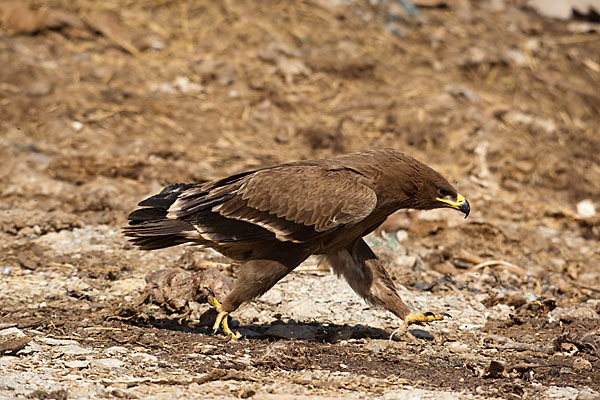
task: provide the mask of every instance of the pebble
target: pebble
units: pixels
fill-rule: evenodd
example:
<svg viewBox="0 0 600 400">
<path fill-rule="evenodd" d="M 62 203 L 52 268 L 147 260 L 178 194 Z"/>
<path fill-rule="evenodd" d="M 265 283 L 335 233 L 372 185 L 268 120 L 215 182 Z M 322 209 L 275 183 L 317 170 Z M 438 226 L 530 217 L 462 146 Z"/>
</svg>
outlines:
<svg viewBox="0 0 600 400">
<path fill-rule="evenodd" d="M 451 342 L 446 345 L 446 346 L 448 350 L 454 353 L 467 353 L 472 352 L 470 348 L 467 344 L 458 342 Z"/>
<path fill-rule="evenodd" d="M 83 123 L 82 123 L 78 121 L 72 121 L 71 126 L 76 132 L 78 132 L 82 130 L 84 126 Z"/>
<path fill-rule="evenodd" d="M 594 204 L 591 199 L 586 199 L 579 202 L 576 207 L 577 213 L 578 216 L 584 218 L 591 218 L 595 216 L 596 214 L 596 209 Z"/>
<path fill-rule="evenodd" d="M 319 312 L 319 306 L 311 297 L 305 298 L 301 301 L 299 301 L 292 303 L 290 308 L 286 311 L 289 316 L 297 321 L 312 321 Z"/>
<path fill-rule="evenodd" d="M 57 339 L 51 338 L 38 338 L 39 341 L 49 345 L 64 345 L 75 344 L 77 343 L 73 340 Z"/>
<path fill-rule="evenodd" d="M 132 353 L 130 357 L 134 361 L 140 363 L 155 363 L 159 360 L 156 356 L 146 353 L 140 352 L 136 352 L 138 353 Z"/>
<path fill-rule="evenodd" d="M 112 354 L 127 353 L 130 351 L 126 348 L 121 346 L 113 346 L 106 349 L 106 354 Z"/>
<path fill-rule="evenodd" d="M 44 351 L 43 347 L 39 345 L 39 344 L 32 340 L 27 345 L 24 349 L 20 350 L 19 353 L 21 355 L 25 355 L 37 352 Z"/>
<path fill-rule="evenodd" d="M 407 269 L 411 268 L 415 265 L 417 261 L 417 257 L 416 256 L 408 255 L 404 255 L 402 256 L 398 256 L 395 260 L 395 262 L 398 267 Z"/>
<path fill-rule="evenodd" d="M 548 315 L 549 320 L 554 321 L 563 320 L 561 321 L 571 322 L 577 320 L 596 319 L 600 319 L 600 315 L 593 309 L 591 307 L 574 305 L 576 306 L 562 307 L 558 307 L 551 311 Z"/>
<path fill-rule="evenodd" d="M 26 335 L 19 329 L 15 327 L 10 327 L 12 328 L 5 329 L 0 331 L 0 336 L 4 336 L 13 335 L 16 337 L 25 337 Z"/>
<path fill-rule="evenodd" d="M 265 293 L 263 296 L 261 296 L 259 300 L 269 305 L 277 305 L 281 303 L 283 299 L 283 296 L 281 291 L 275 288 L 274 288 Z"/>
<path fill-rule="evenodd" d="M 74 344 L 68 344 L 70 345 L 61 346 L 57 349 L 55 350 L 61 352 L 66 355 L 79 355 L 88 354 L 92 351 L 91 350 Z"/>
<path fill-rule="evenodd" d="M 77 369 L 81 369 L 86 368 L 90 365 L 90 361 L 88 360 L 75 360 L 73 361 L 69 361 L 65 363 L 65 366 L 69 368 Z"/>
<path fill-rule="evenodd" d="M 592 370 L 592 364 L 588 360 L 579 357 L 574 359 L 573 364 L 573 368 L 577 369 L 578 370 L 585 370 L 587 371 Z"/>
<path fill-rule="evenodd" d="M 112 369 L 122 367 L 124 364 L 124 362 L 118 359 L 110 358 L 107 358 L 103 359 L 99 359 L 91 361 L 90 366 L 91 368 L 98 369 Z"/>
</svg>

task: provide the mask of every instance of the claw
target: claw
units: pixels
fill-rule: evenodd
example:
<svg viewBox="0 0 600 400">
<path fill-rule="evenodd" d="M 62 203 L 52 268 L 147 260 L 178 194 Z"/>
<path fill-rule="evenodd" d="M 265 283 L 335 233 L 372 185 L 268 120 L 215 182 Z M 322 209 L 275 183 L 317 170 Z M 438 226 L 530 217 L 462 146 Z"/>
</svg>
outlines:
<svg viewBox="0 0 600 400">
<path fill-rule="evenodd" d="M 231 340 L 238 340 L 241 336 L 240 334 L 231 330 L 228 325 L 228 317 L 229 313 L 225 311 L 221 311 L 221 303 L 217 300 L 213 291 L 209 288 L 205 287 L 210 294 L 208 301 L 212 305 L 213 305 L 218 313 L 215 322 L 213 326 L 213 335 L 218 332 L 219 327 L 223 327 L 223 331 L 226 335 L 230 336 Z"/>
<path fill-rule="evenodd" d="M 437 314 L 430 312 L 426 312 L 422 314 L 415 314 L 411 312 L 411 313 L 406 316 L 403 323 L 400 327 L 393 331 L 388 340 L 392 340 L 395 334 L 406 329 L 409 325 L 414 324 L 422 324 L 434 321 L 444 320 L 442 319 L 447 318 L 452 318 L 449 314 L 445 313 Z"/>
<path fill-rule="evenodd" d="M 406 316 L 402 325 L 402 327 L 407 326 L 411 324 L 421 324 L 434 321 L 443 320 L 449 314 L 435 314 L 431 312 L 426 312 L 423 314 L 417 314 L 411 313 Z"/>
</svg>

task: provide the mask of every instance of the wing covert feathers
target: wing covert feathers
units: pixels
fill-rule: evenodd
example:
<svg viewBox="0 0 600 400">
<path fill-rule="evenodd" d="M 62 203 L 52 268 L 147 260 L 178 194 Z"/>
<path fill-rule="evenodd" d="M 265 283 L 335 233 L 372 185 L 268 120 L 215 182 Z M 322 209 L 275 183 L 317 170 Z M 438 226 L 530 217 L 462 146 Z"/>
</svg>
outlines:
<svg viewBox="0 0 600 400">
<path fill-rule="evenodd" d="M 318 238 L 341 227 L 358 223 L 371 214 L 377 205 L 377 195 L 365 182 L 365 177 L 350 168 L 330 165 L 326 163 L 304 162 L 277 166 L 243 173 L 203 184 L 177 184 L 168 186 L 158 194 L 139 203 L 142 207 L 129 215 L 130 224 L 124 231 L 134 242 L 147 248 L 158 248 L 188 242 L 211 246 L 226 246 L 274 239 L 302 243 Z"/>
</svg>

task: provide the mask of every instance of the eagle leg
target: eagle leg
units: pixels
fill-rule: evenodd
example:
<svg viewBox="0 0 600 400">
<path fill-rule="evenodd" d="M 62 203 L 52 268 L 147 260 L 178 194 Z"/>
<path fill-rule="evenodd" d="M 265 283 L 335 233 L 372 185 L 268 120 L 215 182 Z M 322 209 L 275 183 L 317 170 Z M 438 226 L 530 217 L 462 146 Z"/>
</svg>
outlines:
<svg viewBox="0 0 600 400">
<path fill-rule="evenodd" d="M 295 268 L 308 257 L 310 251 L 305 248 L 287 245 L 279 244 L 273 250 L 270 255 L 273 259 L 255 259 L 244 262 L 239 268 L 238 277 L 231 291 L 221 304 L 214 296 L 209 296 L 209 301 L 219 313 L 213 327 L 215 333 L 221 325 L 225 334 L 229 335 L 234 340 L 239 338 L 238 334 L 231 331 L 228 326 L 227 317 L 230 313 L 234 311 L 243 303 L 258 297 L 263 294 Z"/>
<path fill-rule="evenodd" d="M 377 257 L 362 238 L 347 248 L 327 256 L 336 274 L 343 276 L 357 294 L 364 298 L 368 303 L 385 308 L 404 320 L 403 324 L 392 335 L 412 324 L 419 324 L 441 320 L 450 315 L 427 312 L 420 314 L 412 313 L 401 299 L 390 276 L 385 269 L 383 263 Z"/>
</svg>

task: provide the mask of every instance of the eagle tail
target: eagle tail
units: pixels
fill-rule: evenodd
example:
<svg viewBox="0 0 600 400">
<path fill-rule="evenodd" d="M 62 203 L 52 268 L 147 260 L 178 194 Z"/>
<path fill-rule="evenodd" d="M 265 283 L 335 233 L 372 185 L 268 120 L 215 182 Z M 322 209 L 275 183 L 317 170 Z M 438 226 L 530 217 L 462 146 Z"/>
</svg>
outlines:
<svg viewBox="0 0 600 400">
<path fill-rule="evenodd" d="M 190 242 L 194 242 L 194 238 L 198 233 L 194 226 L 188 222 L 167 217 L 169 207 L 175 202 L 182 192 L 196 185 L 193 184 L 185 184 L 180 183 L 167 186 L 161 192 L 142 201 L 138 205 L 142 207 L 132 212 L 128 217 L 129 225 L 123 228 L 124 235 L 129 237 L 130 241 L 144 250 L 151 250 L 164 248 Z"/>
</svg>

